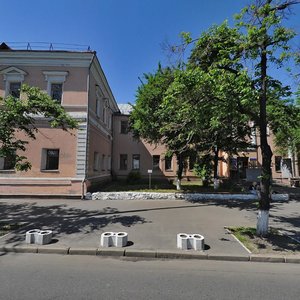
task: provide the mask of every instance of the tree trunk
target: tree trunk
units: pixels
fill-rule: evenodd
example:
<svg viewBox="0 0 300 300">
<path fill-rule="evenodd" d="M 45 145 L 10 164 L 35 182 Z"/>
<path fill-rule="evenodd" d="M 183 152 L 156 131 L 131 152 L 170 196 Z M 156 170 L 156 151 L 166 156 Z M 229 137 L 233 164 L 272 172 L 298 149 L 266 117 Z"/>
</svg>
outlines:
<svg viewBox="0 0 300 300">
<path fill-rule="evenodd" d="M 219 184 L 218 169 L 219 155 L 219 151 L 217 145 L 214 150 L 214 159 L 213 157 L 214 163 L 213 171 L 214 173 L 214 190 L 217 190 L 219 188 Z"/>
<path fill-rule="evenodd" d="M 260 193 L 259 208 L 257 223 L 257 235 L 262 236 L 266 236 L 268 233 L 268 223 L 270 204 L 270 196 L 271 174 L 271 166 L 272 152 L 267 140 L 267 115 L 266 111 L 267 101 L 267 49 L 265 45 L 263 45 L 261 55 L 261 80 L 260 103 L 260 116 L 259 120 L 260 136 L 260 142 L 262 157 L 261 189 Z"/>
<path fill-rule="evenodd" d="M 176 155 L 177 157 L 177 164 L 178 166 L 177 171 L 176 188 L 177 190 L 181 190 L 181 182 L 182 176 L 184 165 L 184 163 L 183 158 L 181 154 Z"/>
</svg>

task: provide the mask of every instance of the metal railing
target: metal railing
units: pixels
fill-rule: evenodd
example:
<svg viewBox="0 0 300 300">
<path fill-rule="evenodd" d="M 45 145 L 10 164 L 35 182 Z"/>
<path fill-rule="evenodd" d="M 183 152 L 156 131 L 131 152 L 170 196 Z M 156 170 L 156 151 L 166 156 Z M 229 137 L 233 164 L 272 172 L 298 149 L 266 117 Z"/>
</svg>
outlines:
<svg viewBox="0 0 300 300">
<path fill-rule="evenodd" d="M 11 49 L 16 50 L 36 50 L 57 51 L 75 51 L 90 52 L 92 51 L 89 45 L 75 44 L 60 43 L 46 42 L 5 42 Z"/>
</svg>

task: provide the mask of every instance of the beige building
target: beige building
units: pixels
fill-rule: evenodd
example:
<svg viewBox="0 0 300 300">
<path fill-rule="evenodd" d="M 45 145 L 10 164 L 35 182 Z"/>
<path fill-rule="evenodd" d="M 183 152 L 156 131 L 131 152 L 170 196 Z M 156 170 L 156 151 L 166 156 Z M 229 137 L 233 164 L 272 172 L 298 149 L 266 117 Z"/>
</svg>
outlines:
<svg viewBox="0 0 300 300">
<path fill-rule="evenodd" d="M 157 177 L 170 179 L 176 177 L 177 164 L 175 156 L 171 158 L 166 157 L 166 148 L 162 145 L 152 145 L 143 141 L 135 140 L 130 132 L 127 131 L 128 125 L 128 121 L 131 108 L 129 105 L 119 105 L 120 113 L 114 116 L 114 124 L 113 133 L 114 137 L 113 150 L 113 168 L 114 174 L 119 178 L 125 178 L 132 171 L 138 171 L 143 177 L 148 176 L 147 170 L 153 170 L 153 177 Z M 261 173 L 261 165 L 262 159 L 261 150 L 259 146 L 259 133 L 257 129 L 251 136 L 251 146 L 245 151 L 231 157 L 224 153 L 218 154 L 224 157 L 225 161 L 219 161 L 218 171 L 220 177 L 231 178 L 239 180 L 254 181 L 259 181 L 259 177 Z M 293 177 L 299 177 L 299 169 L 298 158 L 290 154 L 287 158 L 276 153 L 273 136 L 268 129 L 268 142 L 273 152 L 272 163 L 272 177 L 274 181 L 279 182 L 288 183 L 289 179 Z M 191 180 L 196 179 L 191 162 L 187 162 L 186 167 L 183 173 L 184 177 Z"/>
<path fill-rule="evenodd" d="M 128 126 L 130 110 L 131 109 L 129 105 L 119 104 L 120 113 L 114 115 L 114 119 L 113 134 L 114 138 L 113 149 L 113 164 L 112 168 L 115 176 L 119 178 L 126 178 L 131 171 L 138 171 L 142 177 L 148 177 L 148 170 L 152 170 L 152 178 L 162 178 L 171 179 L 176 177 L 177 164 L 175 156 L 171 157 L 166 157 L 166 148 L 162 145 L 154 145 L 141 140 L 136 140 L 128 130 Z M 184 172 L 184 176 L 190 178 L 195 177 L 194 172 L 188 168 Z"/>
<path fill-rule="evenodd" d="M 25 155 L 32 164 L 32 168 L 27 172 L 18 172 L 11 168 L 5 158 L 0 158 L 0 194 L 24 195 L 29 194 L 38 194 L 78 196 L 83 195 L 90 186 L 111 178 L 112 128 L 112 116 L 118 109 L 116 102 L 106 79 L 95 52 L 52 51 L 12 50 L 3 43 L 0 47 L 0 98 L 12 94 L 18 96 L 19 90 L 22 83 L 38 87 L 59 101 L 68 113 L 79 121 L 79 129 L 70 133 L 57 129 L 50 128 L 46 119 L 42 117 L 36 117 L 36 124 L 38 128 L 37 138 L 29 143 Z"/>
</svg>

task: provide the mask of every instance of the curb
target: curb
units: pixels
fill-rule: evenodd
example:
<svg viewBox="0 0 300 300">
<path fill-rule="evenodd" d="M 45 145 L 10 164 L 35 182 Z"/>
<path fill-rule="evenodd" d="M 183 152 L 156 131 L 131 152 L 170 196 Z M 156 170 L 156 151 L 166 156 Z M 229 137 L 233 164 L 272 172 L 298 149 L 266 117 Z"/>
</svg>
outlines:
<svg viewBox="0 0 300 300">
<path fill-rule="evenodd" d="M 109 257 L 121 257 L 163 259 L 185 259 L 208 260 L 222 261 L 253 262 L 278 263 L 287 263 L 300 264 L 300 256 L 256 255 L 252 254 L 243 256 L 218 254 L 208 254 L 204 252 L 188 250 L 186 251 L 148 250 L 135 249 L 113 248 L 88 248 L 68 247 L 52 248 L 46 247 L 6 246 L 0 246 L 0 252 L 5 253 L 24 253 L 47 254 L 74 255 L 104 256 Z"/>
</svg>

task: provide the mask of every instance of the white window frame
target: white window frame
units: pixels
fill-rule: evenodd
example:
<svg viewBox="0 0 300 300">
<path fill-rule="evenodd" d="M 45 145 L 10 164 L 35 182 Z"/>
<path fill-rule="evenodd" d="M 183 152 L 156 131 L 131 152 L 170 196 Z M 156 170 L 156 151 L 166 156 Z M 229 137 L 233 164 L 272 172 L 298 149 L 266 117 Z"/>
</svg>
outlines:
<svg viewBox="0 0 300 300">
<path fill-rule="evenodd" d="M 47 83 L 47 93 L 50 97 L 51 95 L 51 88 L 52 84 L 62 84 L 62 95 L 60 104 L 62 105 L 63 103 L 64 88 L 64 84 L 66 80 L 68 73 L 67 71 L 43 71 L 44 77 L 45 75 L 45 80 Z"/>
<path fill-rule="evenodd" d="M 20 82 L 22 86 L 25 76 L 26 75 L 28 74 L 24 71 L 18 68 L 14 67 L 9 67 L 0 71 L 0 74 L 3 74 L 3 78 L 5 82 L 5 93 L 4 97 L 6 97 L 9 95 L 10 91 L 10 84 L 13 83 Z"/>
</svg>

